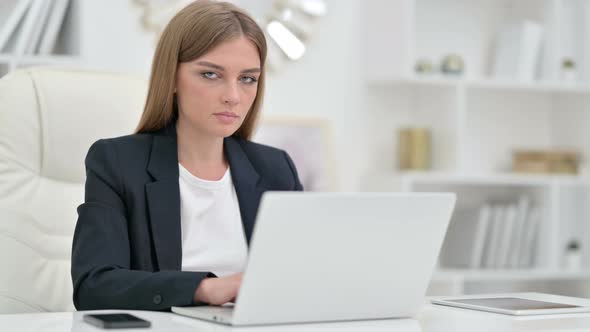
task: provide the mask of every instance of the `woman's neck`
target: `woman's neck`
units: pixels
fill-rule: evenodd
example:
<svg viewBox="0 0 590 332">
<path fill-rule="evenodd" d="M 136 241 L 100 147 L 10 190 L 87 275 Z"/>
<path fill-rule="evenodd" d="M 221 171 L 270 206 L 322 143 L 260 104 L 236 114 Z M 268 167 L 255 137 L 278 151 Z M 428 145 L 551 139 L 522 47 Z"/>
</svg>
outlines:
<svg viewBox="0 0 590 332">
<path fill-rule="evenodd" d="M 178 157 L 179 163 L 191 173 L 201 179 L 216 181 L 221 179 L 227 170 L 228 166 L 223 153 L 223 138 L 203 135 L 188 126 L 184 126 L 179 122 L 177 126 Z"/>
</svg>

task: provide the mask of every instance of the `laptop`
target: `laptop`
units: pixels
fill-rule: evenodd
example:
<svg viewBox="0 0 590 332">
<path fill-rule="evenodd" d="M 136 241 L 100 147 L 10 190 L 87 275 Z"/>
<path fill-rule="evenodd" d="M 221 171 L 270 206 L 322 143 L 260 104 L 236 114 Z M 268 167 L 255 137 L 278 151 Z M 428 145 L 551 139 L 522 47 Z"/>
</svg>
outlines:
<svg viewBox="0 0 590 332">
<path fill-rule="evenodd" d="M 378 319 L 413 317 L 425 303 L 425 296 L 456 200 L 455 195 L 450 193 L 323 193 L 301 192 L 266 192 L 262 198 L 250 246 L 248 262 L 235 305 L 217 306 L 171 307 L 174 313 L 234 326 Z"/>
</svg>

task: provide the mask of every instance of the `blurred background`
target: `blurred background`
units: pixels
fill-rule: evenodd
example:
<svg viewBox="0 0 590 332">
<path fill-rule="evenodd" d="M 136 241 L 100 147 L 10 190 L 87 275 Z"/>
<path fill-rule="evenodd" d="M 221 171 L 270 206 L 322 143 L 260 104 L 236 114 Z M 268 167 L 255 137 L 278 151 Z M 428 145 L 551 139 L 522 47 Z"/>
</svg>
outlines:
<svg viewBox="0 0 590 332">
<path fill-rule="evenodd" d="M 270 48 L 263 122 L 255 140 L 287 149 L 294 159 L 307 190 L 338 191 L 450 191 L 458 194 L 458 202 L 429 292 L 433 295 L 534 290 L 577 296 L 590 296 L 589 188 L 590 184 L 590 2 L 581 0 L 235 0 L 237 4 L 252 14 L 266 31 Z M 171 17 L 190 0 L 2 0 L 0 7 L 0 77 L 22 67 L 49 66 L 87 69 L 129 74 L 147 80 L 158 35 Z"/>
</svg>

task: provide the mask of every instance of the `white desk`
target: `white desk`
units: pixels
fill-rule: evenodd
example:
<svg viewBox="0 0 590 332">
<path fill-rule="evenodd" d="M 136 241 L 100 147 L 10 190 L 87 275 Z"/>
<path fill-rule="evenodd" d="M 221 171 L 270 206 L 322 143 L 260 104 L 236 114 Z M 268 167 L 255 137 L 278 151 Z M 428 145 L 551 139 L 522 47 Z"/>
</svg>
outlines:
<svg viewBox="0 0 590 332">
<path fill-rule="evenodd" d="M 402 319 L 332 323 L 309 324 L 234 328 L 180 316 L 170 313 L 139 311 L 124 311 L 148 320 L 152 323 L 151 331 L 173 331 L 183 332 L 212 331 L 219 332 L 234 331 L 259 332 L 310 332 L 341 331 L 350 332 L 354 331 L 365 332 L 451 332 L 456 331 L 481 332 L 492 331 L 496 332 L 513 331 L 590 331 L 590 314 L 552 315 L 524 317 L 518 317 L 437 306 L 426 304 L 422 312 L 414 319 Z M 106 331 L 94 327 L 82 321 L 82 317 L 86 312 L 46 313 L 0 315 L 0 331 L 50 332 L 57 331 Z M 528 298 L 550 301 L 563 301 L 573 304 L 590 305 L 590 300 L 538 294 L 526 293 Z M 121 331 L 150 331 L 146 329 L 126 329 Z M 101 312 L 114 312 L 110 310 Z"/>
</svg>

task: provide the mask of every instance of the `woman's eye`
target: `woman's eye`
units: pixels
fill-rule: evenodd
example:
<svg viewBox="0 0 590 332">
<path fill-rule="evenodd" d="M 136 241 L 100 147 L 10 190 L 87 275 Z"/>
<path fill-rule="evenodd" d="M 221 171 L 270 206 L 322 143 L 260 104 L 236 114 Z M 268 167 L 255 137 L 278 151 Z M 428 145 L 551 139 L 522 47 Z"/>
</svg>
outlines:
<svg viewBox="0 0 590 332">
<path fill-rule="evenodd" d="M 241 77 L 240 79 L 243 83 L 250 84 L 257 82 L 257 79 L 254 77 L 248 76 L 244 76 L 246 77 Z"/>
<path fill-rule="evenodd" d="M 202 76 L 209 79 L 214 79 L 218 78 L 218 75 L 216 73 L 212 72 L 205 72 L 201 74 L 203 75 Z"/>
</svg>

